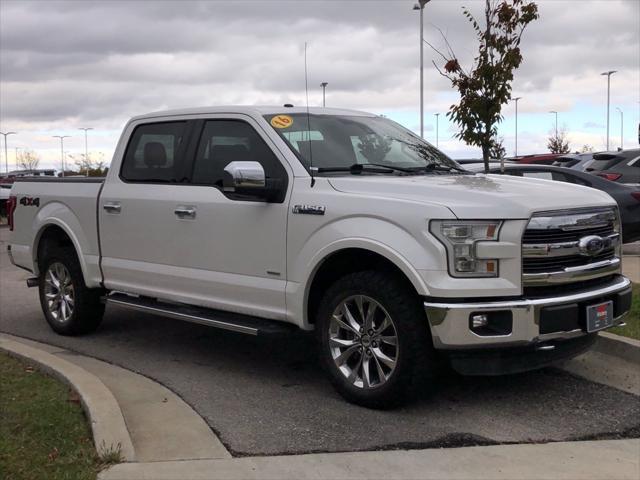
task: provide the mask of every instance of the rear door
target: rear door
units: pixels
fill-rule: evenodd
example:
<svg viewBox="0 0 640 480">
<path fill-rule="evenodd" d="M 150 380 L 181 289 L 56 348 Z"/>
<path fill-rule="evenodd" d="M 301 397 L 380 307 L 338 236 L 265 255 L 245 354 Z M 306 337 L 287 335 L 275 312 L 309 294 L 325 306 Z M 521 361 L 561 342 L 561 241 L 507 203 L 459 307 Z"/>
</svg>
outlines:
<svg viewBox="0 0 640 480">
<path fill-rule="evenodd" d="M 183 273 L 176 269 L 183 251 L 182 246 L 175 238 L 182 227 L 174 212 L 183 203 L 188 185 L 184 183 L 185 153 L 193 127 L 193 122 L 181 120 L 140 124 L 134 127 L 124 154 L 120 170 L 117 175 L 111 174 L 105 184 L 98 204 L 101 248 L 102 258 L 101 262 L 105 286 L 111 289 L 150 295 L 157 292 L 171 296 L 180 294 L 180 277 Z"/>
</svg>

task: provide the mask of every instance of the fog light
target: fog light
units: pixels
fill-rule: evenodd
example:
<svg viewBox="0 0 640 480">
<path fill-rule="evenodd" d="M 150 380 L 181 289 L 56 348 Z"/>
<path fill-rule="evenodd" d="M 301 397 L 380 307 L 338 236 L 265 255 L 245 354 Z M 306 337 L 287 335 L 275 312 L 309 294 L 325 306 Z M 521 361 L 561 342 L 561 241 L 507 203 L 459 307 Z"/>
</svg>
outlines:
<svg viewBox="0 0 640 480">
<path fill-rule="evenodd" d="M 472 323 L 472 328 L 477 329 L 475 328 L 479 328 L 486 327 L 488 324 L 488 320 L 489 322 L 488 316 L 485 314 L 476 314 L 471 317 Z"/>
<path fill-rule="evenodd" d="M 472 312 L 469 316 L 469 322 L 468 324 L 471 331 L 478 336 L 501 336 L 508 335 L 512 333 L 513 322 L 512 311 L 490 311 L 488 312 Z"/>
</svg>

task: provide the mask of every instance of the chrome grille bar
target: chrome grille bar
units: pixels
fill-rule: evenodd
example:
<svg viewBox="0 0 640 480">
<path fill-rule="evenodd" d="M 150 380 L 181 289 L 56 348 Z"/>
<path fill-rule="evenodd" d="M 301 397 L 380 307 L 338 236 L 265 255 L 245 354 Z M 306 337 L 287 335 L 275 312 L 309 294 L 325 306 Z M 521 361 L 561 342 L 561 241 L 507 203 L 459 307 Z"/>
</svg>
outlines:
<svg viewBox="0 0 640 480">
<path fill-rule="evenodd" d="M 523 260 L 523 286 L 538 286 L 560 284 L 588 280 L 620 272 L 620 254 L 621 238 L 617 211 L 614 207 L 598 208 L 536 213 L 531 219 L 523 236 L 522 254 Z"/>
</svg>

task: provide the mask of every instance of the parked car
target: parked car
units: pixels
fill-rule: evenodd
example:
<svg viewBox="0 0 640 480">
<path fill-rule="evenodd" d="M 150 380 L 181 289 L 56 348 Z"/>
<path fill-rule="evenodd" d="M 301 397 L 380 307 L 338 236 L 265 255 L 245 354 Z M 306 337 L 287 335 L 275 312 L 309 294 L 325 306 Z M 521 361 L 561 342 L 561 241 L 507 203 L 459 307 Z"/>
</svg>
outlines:
<svg viewBox="0 0 640 480">
<path fill-rule="evenodd" d="M 640 240 L 640 188 L 616 183 L 588 173 L 560 167 L 537 165 L 510 165 L 505 168 L 505 174 L 530 178 L 553 180 L 594 188 L 607 193 L 612 196 L 618 205 L 621 217 L 623 238 L 623 243 L 629 243 Z M 464 166 L 473 171 L 481 172 L 485 169 L 482 163 Z M 489 173 L 500 173 L 500 168 L 492 168 Z"/>
<path fill-rule="evenodd" d="M 593 153 L 584 153 L 580 154 L 566 154 L 556 158 L 552 165 L 557 166 L 583 171 L 593 162 Z"/>
<path fill-rule="evenodd" d="M 545 154 L 539 154 L 529 155 L 518 157 L 511 159 L 519 163 L 524 164 L 540 164 L 551 165 L 554 161 L 562 155 L 560 154 L 547 153 Z"/>
<path fill-rule="evenodd" d="M 621 183 L 640 184 L 640 149 L 631 149 L 617 152 L 606 152 L 593 155 L 593 161 L 585 170 L 609 180 Z"/>
<path fill-rule="evenodd" d="M 106 178 L 17 179 L 9 201 L 11 262 L 34 273 L 26 284 L 39 287 L 41 310 L 52 329 L 65 336 L 95 331 L 102 319 L 106 303 L 254 335 L 284 333 L 296 328 L 316 331 L 321 363 L 338 392 L 350 401 L 370 407 L 387 407 L 406 399 L 416 376 L 433 374 L 443 357 L 460 373 L 472 375 L 510 373 L 533 369 L 574 356 L 591 346 L 599 331 L 621 323 L 631 307 L 631 283 L 621 273 L 621 247 L 617 203 L 606 193 L 572 184 L 470 173 L 414 133 L 383 117 L 351 110 L 229 106 L 154 113 L 133 118 L 125 127 Z"/>
</svg>

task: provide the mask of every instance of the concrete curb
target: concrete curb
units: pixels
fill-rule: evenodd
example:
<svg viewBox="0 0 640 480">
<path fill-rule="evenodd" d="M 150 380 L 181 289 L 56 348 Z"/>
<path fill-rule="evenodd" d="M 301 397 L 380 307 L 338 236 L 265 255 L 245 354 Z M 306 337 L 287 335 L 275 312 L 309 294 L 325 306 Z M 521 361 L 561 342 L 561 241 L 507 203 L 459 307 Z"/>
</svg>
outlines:
<svg viewBox="0 0 640 480">
<path fill-rule="evenodd" d="M 99 456 L 119 449 L 122 461 L 135 461 L 135 451 L 119 405 L 112 393 L 99 378 L 74 364 L 43 351 L 13 340 L 7 334 L 0 334 L 0 349 L 10 355 L 35 363 L 38 368 L 59 379 L 73 388 L 80 397 L 83 408 L 90 421 L 95 446 Z"/>
<path fill-rule="evenodd" d="M 605 332 L 601 332 L 598 337 L 598 339 L 593 348 L 594 350 L 604 354 L 611 355 L 633 363 L 640 364 L 640 341 L 617 335 Z"/>
</svg>

